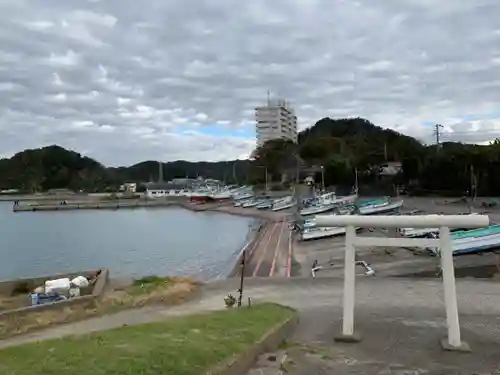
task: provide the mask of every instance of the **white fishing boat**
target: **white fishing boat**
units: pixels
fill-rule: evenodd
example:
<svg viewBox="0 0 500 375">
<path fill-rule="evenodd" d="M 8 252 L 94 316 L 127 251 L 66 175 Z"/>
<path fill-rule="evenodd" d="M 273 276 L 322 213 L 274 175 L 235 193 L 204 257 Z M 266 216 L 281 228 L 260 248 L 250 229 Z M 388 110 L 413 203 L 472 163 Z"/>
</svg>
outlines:
<svg viewBox="0 0 500 375">
<path fill-rule="evenodd" d="M 452 240 L 452 252 L 454 256 L 472 254 L 476 254 L 489 251 L 493 249 L 500 248 L 500 234 L 493 234 L 479 237 L 466 237 Z M 432 252 L 438 256 L 440 252 L 440 248 L 427 248 Z M 437 238 L 439 234 L 434 234 L 434 237 Z"/>
<path fill-rule="evenodd" d="M 254 198 L 245 198 L 247 199 L 236 200 L 234 201 L 233 206 L 236 207 L 242 207 L 243 205 L 244 204 L 252 200 Z"/>
<path fill-rule="evenodd" d="M 242 206 L 244 208 L 249 208 L 257 206 L 260 202 L 261 201 L 257 200 L 252 199 L 243 203 Z"/>
<path fill-rule="evenodd" d="M 329 204 L 327 205 L 312 205 L 301 210 L 300 210 L 299 214 L 302 216 L 306 216 L 315 215 L 322 213 L 324 213 L 335 209 L 336 205 L 334 204 Z"/>
<path fill-rule="evenodd" d="M 347 196 L 339 197 L 336 196 L 335 193 L 327 193 L 315 198 L 309 206 L 304 208 L 300 211 L 300 215 L 303 216 L 314 215 L 334 210 L 337 207 L 343 205 L 351 204 L 355 202 L 358 196 L 356 194 Z"/>
<path fill-rule="evenodd" d="M 343 227 L 316 227 L 312 228 L 304 228 L 300 238 L 304 241 L 323 238 L 331 237 L 345 234 L 347 228 Z"/>
<path fill-rule="evenodd" d="M 252 198 L 254 197 L 254 194 L 250 192 L 245 192 L 241 193 L 233 195 L 233 200 L 236 201 L 240 201 Z"/>
<path fill-rule="evenodd" d="M 424 237 L 430 234 L 439 232 L 439 228 L 401 228 L 399 231 L 402 236 L 410 238 L 423 237 Z"/>
<path fill-rule="evenodd" d="M 403 204 L 403 200 L 400 200 L 400 201 L 377 204 L 373 205 L 358 207 L 358 211 L 360 215 L 370 215 L 377 214 L 386 213 L 390 211 L 394 211 L 400 208 Z"/>
<path fill-rule="evenodd" d="M 289 197 L 282 198 L 274 202 L 273 206 L 272 211 L 279 211 L 287 209 L 295 206 L 296 202 L 292 196 L 287 196 Z"/>
<path fill-rule="evenodd" d="M 209 195 L 209 197 L 215 200 L 224 200 L 229 199 L 233 196 L 232 195 L 229 191 L 217 191 Z"/>
<path fill-rule="evenodd" d="M 273 203 L 275 203 L 271 200 L 265 200 L 261 202 L 255 207 L 260 210 L 269 209 L 273 207 Z"/>
</svg>

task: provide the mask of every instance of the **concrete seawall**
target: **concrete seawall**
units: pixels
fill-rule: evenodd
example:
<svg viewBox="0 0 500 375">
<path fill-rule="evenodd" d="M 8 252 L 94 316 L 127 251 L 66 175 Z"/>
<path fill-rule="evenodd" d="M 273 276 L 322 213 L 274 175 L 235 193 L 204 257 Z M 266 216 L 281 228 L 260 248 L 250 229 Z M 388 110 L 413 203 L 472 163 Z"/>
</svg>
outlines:
<svg viewBox="0 0 500 375">
<path fill-rule="evenodd" d="M 170 197 L 162 199 L 148 199 L 144 198 L 132 199 L 118 199 L 114 200 L 96 199 L 90 199 L 86 200 L 78 199 L 57 199 L 26 202 L 20 202 L 13 205 L 13 212 L 19 212 L 55 211 L 84 210 L 97 210 L 102 209 L 107 210 L 126 209 L 154 207 L 158 207 L 179 206 L 196 211 L 201 210 L 203 205 L 195 204 L 191 202 L 185 197 Z"/>
<path fill-rule="evenodd" d="M 178 206 L 183 204 L 184 202 L 179 201 L 161 200 L 139 200 L 127 201 L 121 200 L 123 201 L 113 201 L 105 202 L 107 201 L 89 202 L 72 202 L 70 201 L 65 204 L 61 204 L 61 202 L 52 202 L 32 204 L 19 204 L 13 206 L 13 211 L 18 212 L 56 211 L 81 210 L 112 209 L 131 208 L 154 207 Z"/>
</svg>

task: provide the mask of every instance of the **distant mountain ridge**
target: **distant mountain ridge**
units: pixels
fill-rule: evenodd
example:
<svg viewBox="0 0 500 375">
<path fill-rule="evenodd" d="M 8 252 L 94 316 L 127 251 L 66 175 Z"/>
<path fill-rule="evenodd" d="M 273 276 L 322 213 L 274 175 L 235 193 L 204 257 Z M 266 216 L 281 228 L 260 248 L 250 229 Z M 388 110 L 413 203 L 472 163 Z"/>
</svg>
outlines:
<svg viewBox="0 0 500 375">
<path fill-rule="evenodd" d="M 159 175 L 159 161 L 144 161 L 128 167 L 106 167 L 94 159 L 85 156 L 57 145 L 53 145 L 36 149 L 30 149 L 22 151 L 7 159 L 0 159 L 0 190 L 11 189 L 19 189 L 26 192 L 32 192 L 66 188 L 91 192 L 107 190 L 114 191 L 125 181 L 147 182 L 152 180 L 157 182 Z M 244 181 L 252 163 L 247 160 L 236 160 L 234 161 L 212 162 L 198 162 L 178 161 L 162 163 L 163 173 L 163 179 L 168 180 L 178 177 L 191 177 L 204 176 L 226 181 L 230 183 Z"/>
<path fill-rule="evenodd" d="M 388 183 L 411 185 L 422 191 L 446 191 L 453 194 L 461 194 L 471 188 L 471 181 L 475 181 L 475 188 L 479 193 L 494 195 L 500 190 L 500 175 L 497 171 L 500 164 L 500 140 L 488 146 L 468 145 L 457 143 L 443 143 L 438 150 L 435 145 L 426 147 L 416 139 L 389 129 L 381 128 L 362 118 L 331 119 L 323 118 L 310 128 L 299 133 L 298 144 L 279 140 L 270 142 L 255 150 L 251 159 L 216 162 L 199 162 L 177 161 L 162 163 L 163 179 L 167 179 L 202 176 L 232 183 L 248 184 L 264 183 L 267 170 L 269 181 L 279 182 L 284 172 L 291 174 L 294 180 L 296 168 L 307 170 L 309 166 L 324 166 L 325 185 L 336 185 L 341 182 L 352 186 L 356 170 L 361 173 L 359 178 L 366 178 L 365 184 L 373 184 L 379 181 L 369 176 L 374 167 L 388 162 L 400 162 L 403 168 L 394 181 Z M 107 167 L 95 160 L 56 145 L 22 151 L 10 158 L 0 160 L 0 190 L 19 189 L 25 192 L 34 192 L 65 188 L 90 192 L 107 190 L 114 191 L 125 181 L 144 182 L 159 180 L 159 162 L 150 160 L 123 167 Z"/>
</svg>

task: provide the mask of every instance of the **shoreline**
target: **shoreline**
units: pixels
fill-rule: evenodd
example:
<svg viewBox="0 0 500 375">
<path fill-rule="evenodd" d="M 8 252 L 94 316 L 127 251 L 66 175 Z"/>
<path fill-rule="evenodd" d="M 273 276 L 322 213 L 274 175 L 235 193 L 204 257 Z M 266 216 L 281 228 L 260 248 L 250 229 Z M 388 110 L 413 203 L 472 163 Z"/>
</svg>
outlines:
<svg viewBox="0 0 500 375">
<path fill-rule="evenodd" d="M 241 264 L 242 258 L 246 251 L 250 251 L 250 255 L 247 256 L 245 260 L 245 266 L 247 266 L 252 254 L 252 250 L 254 250 L 260 240 L 265 229 L 271 222 L 268 220 L 262 219 L 258 220 L 254 228 L 251 228 L 247 236 L 249 237 L 245 244 L 240 250 L 236 258 L 236 261 L 231 271 L 225 278 L 227 279 L 234 278 L 240 275 Z"/>
</svg>

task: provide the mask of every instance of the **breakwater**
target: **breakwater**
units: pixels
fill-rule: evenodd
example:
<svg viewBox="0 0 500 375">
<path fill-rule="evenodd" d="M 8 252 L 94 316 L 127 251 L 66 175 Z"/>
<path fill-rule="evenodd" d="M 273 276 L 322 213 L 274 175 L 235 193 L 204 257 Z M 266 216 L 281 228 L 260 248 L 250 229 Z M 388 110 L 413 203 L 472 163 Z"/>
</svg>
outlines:
<svg viewBox="0 0 500 375">
<path fill-rule="evenodd" d="M 33 203 L 26 203 L 22 202 L 12 205 L 13 212 L 37 212 L 60 211 L 87 210 L 117 210 L 121 209 L 154 208 L 180 207 L 191 211 L 198 212 L 210 211 L 224 213 L 231 215 L 247 217 L 253 217 L 266 220 L 275 220 L 287 215 L 285 212 L 275 212 L 251 208 L 233 207 L 231 202 L 226 201 L 222 202 L 204 203 L 191 202 L 186 197 L 170 197 L 166 198 L 146 199 L 125 199 L 110 201 L 88 200 L 90 201 L 55 201 L 49 202 L 45 201 Z"/>
<path fill-rule="evenodd" d="M 13 205 L 13 212 L 29 212 L 52 211 L 86 210 L 106 210 L 129 209 L 137 208 L 179 206 L 193 210 L 198 210 L 195 204 L 190 203 L 187 199 L 135 199 L 135 200 L 91 201 L 74 201 L 68 200 L 64 201 L 60 201 L 28 203 L 18 203 Z"/>
</svg>

